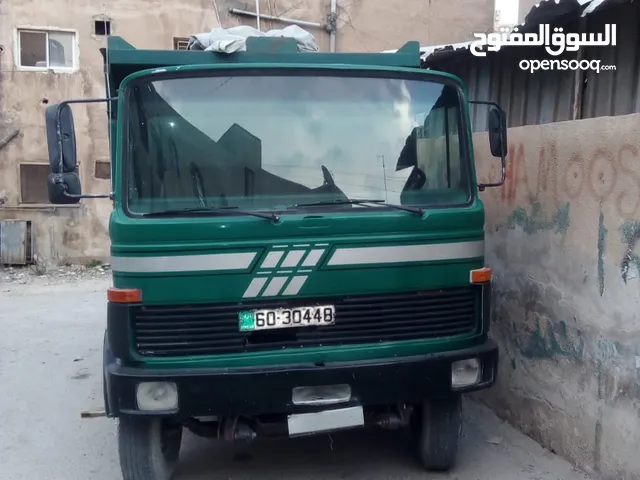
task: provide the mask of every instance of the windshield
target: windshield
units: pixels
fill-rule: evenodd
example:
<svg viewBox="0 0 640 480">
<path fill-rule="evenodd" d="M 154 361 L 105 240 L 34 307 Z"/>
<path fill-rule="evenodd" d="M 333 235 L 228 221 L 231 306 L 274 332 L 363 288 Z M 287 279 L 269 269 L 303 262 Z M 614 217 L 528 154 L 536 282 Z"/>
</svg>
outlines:
<svg viewBox="0 0 640 480">
<path fill-rule="evenodd" d="M 201 76 L 137 81 L 127 96 L 125 139 L 126 197 L 125 207 L 134 214 L 198 208 L 222 209 L 218 213 L 232 209 L 282 211 L 381 207 L 385 203 L 369 204 L 346 203 L 351 198 L 425 207 L 466 204 L 471 197 L 468 149 L 464 142 L 461 106 L 457 89 L 447 84 L 421 80 L 368 76 L 341 76 L 337 73 L 291 74 L 255 70 L 248 74 L 229 76 Z"/>
</svg>

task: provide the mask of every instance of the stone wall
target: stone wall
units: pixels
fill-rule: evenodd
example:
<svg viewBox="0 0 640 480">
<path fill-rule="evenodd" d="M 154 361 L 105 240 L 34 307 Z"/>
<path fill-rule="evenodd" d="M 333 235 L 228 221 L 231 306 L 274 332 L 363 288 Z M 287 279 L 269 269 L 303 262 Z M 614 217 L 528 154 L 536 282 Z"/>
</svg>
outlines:
<svg viewBox="0 0 640 480">
<path fill-rule="evenodd" d="M 511 128 L 506 185 L 481 194 L 487 208 L 487 261 L 495 270 L 493 337 L 500 343 L 502 356 L 498 385 L 481 397 L 507 419 L 552 450 L 609 479 L 640 479 L 640 457 L 637 453 L 640 440 L 640 250 L 635 246 L 640 238 L 640 138 L 637 133 L 640 114 Z M 495 179 L 499 174 L 499 161 L 490 157 L 486 135 L 476 134 L 476 160 L 482 180 Z"/>
</svg>

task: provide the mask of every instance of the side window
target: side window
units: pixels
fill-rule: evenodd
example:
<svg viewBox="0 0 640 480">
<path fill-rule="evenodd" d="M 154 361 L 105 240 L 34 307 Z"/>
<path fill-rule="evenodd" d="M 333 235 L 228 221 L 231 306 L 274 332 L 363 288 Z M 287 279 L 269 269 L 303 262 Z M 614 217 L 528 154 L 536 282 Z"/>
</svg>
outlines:
<svg viewBox="0 0 640 480">
<path fill-rule="evenodd" d="M 426 118 L 424 123 L 417 131 L 416 140 L 417 166 L 427 177 L 422 189 L 456 189 L 460 187 L 462 176 L 462 172 L 459 129 L 459 113 L 456 107 L 443 106 L 432 110 Z"/>
</svg>

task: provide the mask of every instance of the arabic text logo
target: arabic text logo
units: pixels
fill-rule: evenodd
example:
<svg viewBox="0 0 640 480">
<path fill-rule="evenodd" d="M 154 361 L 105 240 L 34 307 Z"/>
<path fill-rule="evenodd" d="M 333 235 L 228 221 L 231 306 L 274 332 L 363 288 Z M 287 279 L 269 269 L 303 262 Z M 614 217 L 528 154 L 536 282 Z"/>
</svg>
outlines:
<svg viewBox="0 0 640 480">
<path fill-rule="evenodd" d="M 584 33 L 564 33 L 563 28 L 554 27 L 552 33 L 550 24 L 540 24 L 538 33 L 519 33 L 517 26 L 512 32 L 507 28 L 502 28 L 500 33 L 473 33 L 478 40 L 473 41 L 470 46 L 471 53 L 475 56 L 485 57 L 487 53 L 479 50 L 486 45 L 488 51 L 497 52 L 504 46 L 545 46 L 546 51 L 553 56 L 561 55 L 565 51 L 576 51 L 582 46 L 616 46 L 616 25 L 606 24 L 604 34 Z"/>
</svg>

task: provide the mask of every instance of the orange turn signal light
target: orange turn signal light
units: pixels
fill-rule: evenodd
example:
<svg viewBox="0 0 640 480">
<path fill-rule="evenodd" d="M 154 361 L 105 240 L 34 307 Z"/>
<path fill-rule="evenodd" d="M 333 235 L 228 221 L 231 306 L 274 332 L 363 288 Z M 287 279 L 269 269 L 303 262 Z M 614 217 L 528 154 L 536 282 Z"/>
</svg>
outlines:
<svg viewBox="0 0 640 480">
<path fill-rule="evenodd" d="M 137 303 L 141 302 L 141 290 L 137 289 L 131 289 L 109 288 L 107 293 L 108 301 L 115 303 Z"/>
<path fill-rule="evenodd" d="M 486 283 L 491 281 L 492 275 L 492 269 L 488 267 L 478 269 L 470 271 L 470 283 L 474 284 L 481 283 Z"/>
</svg>

